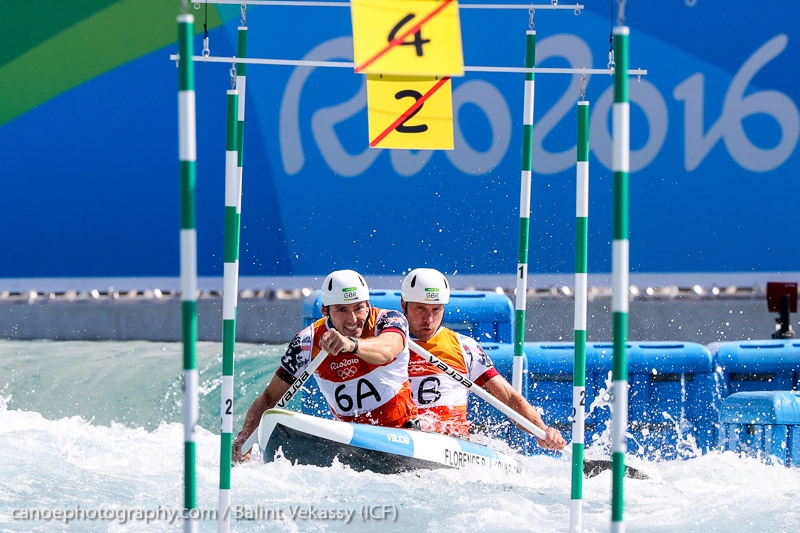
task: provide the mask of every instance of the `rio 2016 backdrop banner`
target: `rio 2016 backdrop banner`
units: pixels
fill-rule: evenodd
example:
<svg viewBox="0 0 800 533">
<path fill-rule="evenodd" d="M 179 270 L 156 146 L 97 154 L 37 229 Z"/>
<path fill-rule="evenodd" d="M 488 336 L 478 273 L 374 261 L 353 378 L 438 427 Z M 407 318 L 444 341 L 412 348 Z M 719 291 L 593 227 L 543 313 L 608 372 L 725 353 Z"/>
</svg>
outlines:
<svg viewBox="0 0 800 533">
<path fill-rule="evenodd" d="M 429 265 L 452 274 L 513 274 L 517 265 L 525 74 L 469 71 L 450 79 L 453 150 L 371 149 L 367 99 L 368 76 L 346 67 L 247 65 L 240 275 L 248 276 L 315 275 L 350 267 L 369 275 L 398 275 L 413 267 Z M 176 23 L 180 2 L 155 0 L 86 1 L 78 5 L 37 8 L 25 0 L 0 1 L 0 136 L 3 196 L 0 277 L 178 276 L 179 266 L 179 176 L 177 106 Z M 800 4 L 669 0 L 656 3 L 630 0 L 624 13 L 630 30 L 630 67 L 647 69 L 645 77 L 631 79 L 630 247 L 632 272 L 748 272 L 795 271 L 800 260 L 793 209 L 800 192 L 799 112 Z M 535 78 L 529 266 L 531 273 L 571 273 L 574 267 L 576 137 L 581 75 L 539 73 Z M 198 271 L 201 276 L 221 276 L 223 269 L 225 133 L 226 92 L 231 86 L 231 64 L 196 62 Z M 250 6 L 246 11 L 249 58 L 353 62 L 354 50 L 350 9 L 334 7 Z M 616 23 L 616 2 L 589 2 L 581 13 L 540 9 L 534 12 L 537 67 L 607 68 L 610 30 Z M 587 75 L 585 93 L 590 106 L 589 273 L 610 272 L 613 216 L 611 157 L 612 76 Z M 464 66 L 524 67 L 525 36 L 532 19 L 527 9 L 468 9 L 465 1 L 458 12 Z M 195 10 L 195 53 L 202 54 L 205 23 L 211 56 L 235 56 L 240 6 L 201 5 Z M 423 26 L 418 40 L 437 38 Z"/>
</svg>

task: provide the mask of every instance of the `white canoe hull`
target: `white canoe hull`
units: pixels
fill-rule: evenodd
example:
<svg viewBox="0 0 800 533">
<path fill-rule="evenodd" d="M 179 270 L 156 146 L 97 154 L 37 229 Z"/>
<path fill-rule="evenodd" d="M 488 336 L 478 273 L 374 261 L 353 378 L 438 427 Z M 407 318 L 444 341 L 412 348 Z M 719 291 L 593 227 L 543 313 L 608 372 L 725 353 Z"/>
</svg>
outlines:
<svg viewBox="0 0 800 533">
<path fill-rule="evenodd" d="M 293 462 L 321 466 L 330 466 L 335 459 L 359 471 L 368 470 L 381 473 L 393 473 L 418 469 L 449 468 L 477 468 L 500 469 L 504 471 L 519 471 L 519 463 L 511 456 L 497 452 L 485 446 L 444 435 L 413 430 L 352 423 L 319 418 L 304 414 L 280 409 L 271 409 L 264 413 L 258 431 L 258 444 L 260 452 L 265 462 L 271 462 L 279 449 L 283 456 Z"/>
</svg>

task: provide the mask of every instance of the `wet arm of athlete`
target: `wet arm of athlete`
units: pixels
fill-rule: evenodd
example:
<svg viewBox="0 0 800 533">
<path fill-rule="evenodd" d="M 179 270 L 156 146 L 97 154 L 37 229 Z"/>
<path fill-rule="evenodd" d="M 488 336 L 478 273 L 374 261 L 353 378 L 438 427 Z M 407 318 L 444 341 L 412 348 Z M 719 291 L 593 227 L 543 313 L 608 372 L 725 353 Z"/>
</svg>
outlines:
<svg viewBox="0 0 800 533">
<path fill-rule="evenodd" d="M 331 354 L 336 355 L 342 352 L 356 352 L 356 341 L 358 345 L 356 355 L 363 360 L 371 364 L 380 365 L 391 362 L 402 352 L 405 347 L 403 335 L 394 331 L 386 331 L 376 337 L 363 338 L 351 338 L 340 333 L 334 328 L 324 333 L 320 339 L 320 346 Z"/>
<path fill-rule="evenodd" d="M 497 375 L 487 381 L 483 386 L 486 390 L 505 404 L 526 418 L 538 427 L 545 431 L 546 435 L 546 439 L 536 439 L 540 447 L 547 449 L 560 450 L 564 448 L 567 444 L 560 431 L 555 428 L 547 426 L 536 409 L 501 376 Z"/>
<path fill-rule="evenodd" d="M 248 449 L 243 455 L 241 448 L 244 443 L 258 427 L 262 416 L 265 411 L 275 406 L 282 396 L 288 391 L 290 384 L 285 381 L 281 378 L 276 373 L 271 380 L 265 389 L 254 401 L 249 408 L 246 414 L 242 429 L 238 434 L 232 445 L 232 459 L 237 462 L 242 462 L 249 458 L 250 453 Z"/>
</svg>

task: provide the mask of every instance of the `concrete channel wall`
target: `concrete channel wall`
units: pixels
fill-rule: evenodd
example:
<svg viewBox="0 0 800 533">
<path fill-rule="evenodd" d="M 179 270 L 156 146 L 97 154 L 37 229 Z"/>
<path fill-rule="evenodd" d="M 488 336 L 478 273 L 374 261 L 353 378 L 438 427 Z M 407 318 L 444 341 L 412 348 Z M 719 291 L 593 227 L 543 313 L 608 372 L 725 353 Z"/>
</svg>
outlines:
<svg viewBox="0 0 800 533">
<path fill-rule="evenodd" d="M 180 341 L 181 306 L 178 294 L 149 289 L 124 291 L 0 292 L 0 338 L 17 339 L 90 340 L 146 340 L 167 342 Z M 629 339 L 633 341 L 659 341 L 670 340 L 708 344 L 712 342 L 771 338 L 777 314 L 768 313 L 764 291 L 760 287 L 729 290 L 665 287 L 646 294 L 632 294 L 629 319 L 630 330 Z M 239 298 L 237 317 L 237 338 L 239 342 L 276 344 L 287 343 L 303 324 L 303 302 L 310 289 L 281 289 L 277 290 L 242 290 Z M 526 319 L 526 341 L 571 341 L 573 337 L 573 302 L 567 290 L 553 288 L 528 291 Z M 610 289 L 593 288 L 590 293 L 587 336 L 589 341 L 606 341 L 612 338 Z M 221 342 L 222 320 L 222 295 L 217 291 L 202 292 L 198 299 L 199 340 Z M 795 332 L 799 327 L 796 315 L 791 316 Z M 505 294 L 514 297 L 510 289 Z"/>
</svg>

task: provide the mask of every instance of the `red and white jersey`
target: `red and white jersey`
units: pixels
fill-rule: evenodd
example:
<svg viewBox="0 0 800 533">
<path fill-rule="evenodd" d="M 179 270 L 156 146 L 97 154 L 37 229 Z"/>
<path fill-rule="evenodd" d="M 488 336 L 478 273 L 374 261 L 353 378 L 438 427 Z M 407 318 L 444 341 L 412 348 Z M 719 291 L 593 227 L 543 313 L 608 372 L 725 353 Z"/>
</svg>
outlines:
<svg viewBox="0 0 800 533">
<path fill-rule="evenodd" d="M 413 398 L 419 410 L 422 430 L 461 435 L 468 435 L 469 425 L 467 418 L 467 388 L 429 363 L 427 359 L 415 353 L 412 348 L 409 366 L 409 374 Z M 466 376 L 477 386 L 481 386 L 498 374 L 491 360 L 479 344 L 473 339 L 446 328 L 440 328 L 427 342 L 415 341 L 422 347 L 447 364 L 456 371 Z"/>
<path fill-rule="evenodd" d="M 329 355 L 315 373 L 315 378 L 333 413 L 340 420 L 394 427 L 400 427 L 417 416 L 417 411 L 412 399 L 408 377 L 409 353 L 407 343 L 405 348 L 393 361 L 380 365 L 374 365 L 349 352 L 336 355 Z M 319 340 L 325 332 L 333 327 L 328 318 L 322 318 L 299 332 L 290 343 L 277 374 L 291 384 L 321 351 Z M 398 311 L 380 309 L 372 307 L 360 338 L 375 337 L 387 332 L 395 332 L 402 335 L 405 344 L 408 330 L 406 318 Z"/>
</svg>

